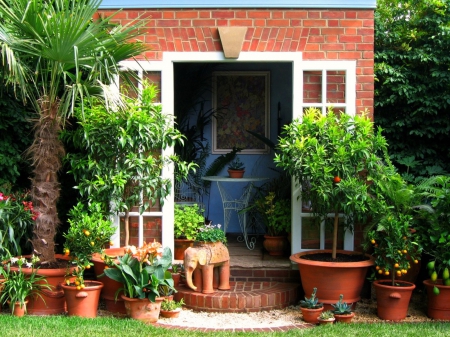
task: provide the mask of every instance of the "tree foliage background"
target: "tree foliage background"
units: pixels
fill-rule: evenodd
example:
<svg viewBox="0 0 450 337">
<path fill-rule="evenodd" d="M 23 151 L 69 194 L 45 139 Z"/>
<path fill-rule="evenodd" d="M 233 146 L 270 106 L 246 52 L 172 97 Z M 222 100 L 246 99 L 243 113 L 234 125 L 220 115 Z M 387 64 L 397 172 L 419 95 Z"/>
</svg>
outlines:
<svg viewBox="0 0 450 337">
<path fill-rule="evenodd" d="M 450 113 L 449 109 L 450 97 L 450 0 L 378 0 L 375 15 L 375 123 L 384 129 L 383 133 L 389 143 L 389 153 L 394 163 L 407 180 L 412 181 L 422 176 L 450 173 Z"/>
</svg>

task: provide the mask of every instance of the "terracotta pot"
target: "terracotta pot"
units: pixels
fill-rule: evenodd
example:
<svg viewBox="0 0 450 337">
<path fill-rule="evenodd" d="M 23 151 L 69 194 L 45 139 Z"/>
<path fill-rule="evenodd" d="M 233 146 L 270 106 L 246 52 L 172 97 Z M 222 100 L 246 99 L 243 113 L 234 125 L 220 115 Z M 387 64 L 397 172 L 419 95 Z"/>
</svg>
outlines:
<svg viewBox="0 0 450 337">
<path fill-rule="evenodd" d="M 318 322 L 318 319 L 324 308 L 312 309 L 304 308 L 300 307 L 303 317 L 303 320 L 308 323 L 315 324 L 319 323 Z"/>
<path fill-rule="evenodd" d="M 245 171 L 246 170 L 230 170 L 229 168 L 228 173 L 230 178 L 243 178 Z"/>
<path fill-rule="evenodd" d="M 29 301 L 27 299 L 25 302 L 21 307 L 21 303 L 20 302 L 16 302 L 13 304 L 8 301 L 8 303 L 10 307 L 13 305 L 14 305 L 14 307 L 11 314 L 17 317 L 24 317 L 27 312 L 27 305 Z"/>
<path fill-rule="evenodd" d="M 268 251 L 269 255 L 274 256 L 280 256 L 284 255 L 285 249 L 287 245 L 286 236 L 274 236 L 264 235 L 265 240 L 263 241 L 263 245 L 266 250 Z"/>
<path fill-rule="evenodd" d="M 334 316 L 336 320 L 336 322 L 345 323 L 350 323 L 355 315 L 355 313 L 353 312 L 350 314 L 343 314 L 345 315 L 334 314 Z"/>
<path fill-rule="evenodd" d="M 378 317 L 384 320 L 399 321 L 403 320 L 406 317 L 412 292 L 416 286 L 412 283 L 404 281 L 396 281 L 397 286 L 391 286 L 391 281 L 381 280 L 377 280 L 373 282 L 373 284 L 376 291 L 377 301 L 377 313 Z"/>
<path fill-rule="evenodd" d="M 324 304 L 325 310 L 332 310 L 331 304 L 334 304 L 342 293 L 347 302 L 351 303 L 355 303 L 360 300 L 360 296 L 369 267 L 374 265 L 374 258 L 366 253 L 367 260 L 358 262 L 327 262 L 308 260 L 301 257 L 309 254 L 326 253 L 331 254 L 331 250 L 313 250 L 291 255 L 290 260 L 298 264 L 302 286 L 305 294 L 312 294 L 313 288 L 317 287 L 317 297 L 320 302 Z M 357 252 L 337 250 L 337 253 L 346 254 L 361 254 Z"/>
<path fill-rule="evenodd" d="M 120 295 L 124 301 L 126 310 L 129 317 L 135 319 L 143 321 L 147 323 L 152 323 L 157 322 L 160 313 L 161 303 L 164 298 L 162 297 L 157 297 L 155 302 L 151 302 L 148 298 L 140 299 L 130 298 L 123 295 Z"/>
<path fill-rule="evenodd" d="M 335 318 L 324 319 L 318 318 L 318 321 L 320 325 L 330 325 L 334 324 L 335 320 Z"/>
<path fill-rule="evenodd" d="M 427 291 L 428 298 L 427 311 L 427 316 L 434 319 L 441 320 L 450 320 L 450 286 L 445 286 L 440 278 L 434 282 L 430 280 L 423 281 L 426 287 Z M 433 292 L 433 287 L 436 286 L 439 290 L 439 295 L 435 295 Z"/>
<path fill-rule="evenodd" d="M 43 289 L 41 293 L 42 298 L 38 296 L 30 296 L 28 305 L 27 306 L 27 315 L 54 315 L 63 314 L 66 310 L 66 305 L 64 293 L 60 285 L 64 281 L 67 270 L 66 266 L 65 268 L 51 269 L 47 269 L 39 268 L 38 275 L 45 277 L 48 283 L 52 286 L 52 290 Z M 56 254 L 56 259 L 61 260 L 68 261 L 68 257 L 61 254 Z M 26 275 L 31 273 L 31 269 L 24 268 L 23 271 Z M 11 267 L 11 270 L 19 270 L 15 267 Z M 70 270 L 73 270 L 77 267 L 71 267 Z M 25 256 L 28 258 L 31 256 Z"/>
<path fill-rule="evenodd" d="M 104 274 L 104 270 L 106 266 L 105 262 L 101 258 L 101 254 L 93 254 L 92 259 L 94 266 L 94 271 L 96 275 L 97 280 L 103 284 L 103 287 L 100 295 L 103 300 L 105 304 L 106 310 L 115 313 L 126 314 L 125 306 L 123 301 L 120 296 L 124 292 L 120 292 L 116 298 L 116 293 L 119 289 L 123 287 L 123 284 L 112 279 L 108 277 Z M 118 256 L 124 255 L 124 247 L 120 248 L 113 248 L 105 249 L 104 252 L 107 255 L 114 258 Z"/>
<path fill-rule="evenodd" d="M 181 276 L 181 274 L 179 273 L 172 273 L 172 278 L 174 282 L 174 287 L 178 287 L 180 282 Z"/>
<path fill-rule="evenodd" d="M 188 247 L 192 247 L 194 243 L 194 240 L 182 239 L 175 239 L 174 242 L 174 259 L 177 260 L 183 260 L 184 262 L 184 252 Z"/>
<path fill-rule="evenodd" d="M 174 310 L 170 311 L 162 310 L 161 308 L 160 313 L 160 314 L 162 317 L 169 318 L 175 318 L 179 317 L 181 310 L 181 309 Z"/>
<path fill-rule="evenodd" d="M 85 281 L 85 288 L 81 290 L 77 290 L 74 285 L 67 285 L 63 283 L 60 285 L 62 286 L 67 303 L 67 310 L 69 316 L 75 316 L 93 318 L 97 317 L 98 306 L 100 297 L 100 294 L 103 287 L 102 283 L 98 281 Z"/>
</svg>

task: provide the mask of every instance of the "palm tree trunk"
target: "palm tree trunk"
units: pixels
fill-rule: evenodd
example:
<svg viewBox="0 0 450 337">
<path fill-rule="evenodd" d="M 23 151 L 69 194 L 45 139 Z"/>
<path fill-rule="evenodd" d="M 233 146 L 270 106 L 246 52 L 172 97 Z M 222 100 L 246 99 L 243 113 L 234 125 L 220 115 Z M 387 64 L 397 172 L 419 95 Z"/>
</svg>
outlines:
<svg viewBox="0 0 450 337">
<path fill-rule="evenodd" d="M 58 179 L 58 172 L 61 167 L 61 162 L 64 155 L 64 147 L 59 137 L 61 126 L 57 114 L 59 102 L 50 105 L 46 99 L 40 100 L 41 115 L 40 119 L 36 121 L 34 139 L 33 143 L 28 151 L 32 157 L 33 163 L 32 194 L 33 203 L 39 214 L 34 226 L 32 243 L 33 247 L 33 253 L 39 256 L 42 263 L 51 263 L 55 262 L 55 243 L 54 241 L 57 229 L 60 222 L 58 217 L 57 204 L 60 193 L 60 185 Z"/>
</svg>

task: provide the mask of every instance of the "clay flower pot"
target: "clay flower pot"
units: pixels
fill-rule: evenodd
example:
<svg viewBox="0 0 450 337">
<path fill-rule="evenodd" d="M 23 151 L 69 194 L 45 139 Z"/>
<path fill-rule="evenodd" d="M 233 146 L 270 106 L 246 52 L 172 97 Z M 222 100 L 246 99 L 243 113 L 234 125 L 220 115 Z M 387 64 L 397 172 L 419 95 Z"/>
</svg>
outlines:
<svg viewBox="0 0 450 337">
<path fill-rule="evenodd" d="M 230 178 L 243 178 L 245 171 L 246 170 L 234 170 L 228 169 L 228 173 Z"/>
<path fill-rule="evenodd" d="M 146 322 L 147 323 L 153 323 L 157 322 L 160 314 L 161 304 L 164 299 L 163 297 L 156 297 L 155 302 L 151 302 L 148 298 L 141 299 L 131 298 L 121 295 L 121 296 L 124 301 L 127 314 L 128 317 Z"/>
<path fill-rule="evenodd" d="M 334 316 L 336 320 L 336 322 L 343 323 L 350 323 L 355 315 L 355 313 L 353 312 L 349 314 L 344 314 L 340 315 L 338 314 L 334 314 Z"/>
<path fill-rule="evenodd" d="M 369 267 L 374 265 L 374 257 L 365 254 L 367 260 L 356 262 L 326 262 L 310 260 L 303 258 L 305 255 L 323 253 L 329 253 L 331 256 L 331 250 L 312 250 L 291 255 L 290 260 L 297 263 L 301 277 L 301 282 L 305 293 L 311 293 L 316 286 L 317 290 L 317 296 L 324 305 L 325 310 L 332 310 L 332 306 L 342 293 L 345 299 L 351 303 L 356 303 L 361 299 L 360 295 L 366 276 Z M 337 251 L 338 254 L 361 254 L 357 252 L 345 251 Z"/>
<path fill-rule="evenodd" d="M 443 280 L 439 279 L 434 282 L 430 280 L 423 281 L 426 287 L 427 291 L 428 298 L 427 311 L 427 316 L 434 319 L 450 321 L 450 286 L 443 285 L 442 281 Z M 433 291 L 435 285 L 439 290 L 439 294 L 435 295 Z"/>
<path fill-rule="evenodd" d="M 101 293 L 101 297 L 104 301 L 106 309 L 111 312 L 116 313 L 126 314 L 125 306 L 123 301 L 120 297 L 120 293 L 116 301 L 116 293 L 118 289 L 123 287 L 122 284 L 108 277 L 104 274 L 104 270 L 106 266 L 105 262 L 101 259 L 101 255 L 96 253 L 92 257 L 92 261 L 94 265 L 94 270 L 96 277 L 99 282 L 103 283 L 103 287 Z M 114 257 L 120 255 L 124 255 L 124 247 L 120 248 L 109 248 L 104 250 L 104 253 L 109 256 Z"/>
<path fill-rule="evenodd" d="M 172 310 L 170 311 L 160 309 L 160 314 L 162 317 L 169 318 L 175 318 L 179 317 L 181 310 L 181 309 Z"/>
<path fill-rule="evenodd" d="M 103 287 L 103 283 L 96 281 L 85 281 L 85 288 L 81 290 L 77 290 L 74 285 L 69 285 L 62 283 L 61 286 L 63 289 L 67 304 L 67 310 L 69 316 L 75 316 L 93 318 L 97 317 L 98 306 L 100 297 L 100 294 Z"/>
<path fill-rule="evenodd" d="M 14 306 L 14 308 L 12 312 L 13 315 L 17 317 L 24 317 L 27 312 L 27 305 L 29 301 L 27 299 L 24 304 L 21 306 L 20 302 L 10 303 L 10 301 L 8 301 L 9 307 Z"/>
<path fill-rule="evenodd" d="M 323 319 L 319 317 L 318 320 L 319 324 L 322 325 L 330 325 L 334 324 L 335 320 L 335 318 L 333 318 Z"/>
<path fill-rule="evenodd" d="M 184 260 L 184 254 L 185 250 L 189 247 L 192 247 L 194 244 L 194 240 L 182 239 L 174 239 L 174 260 Z"/>
<path fill-rule="evenodd" d="M 377 301 L 377 313 L 378 317 L 384 320 L 399 321 L 403 320 L 406 317 L 412 292 L 415 288 L 415 285 L 409 282 L 403 281 L 396 281 L 397 286 L 392 286 L 391 281 L 381 280 L 377 280 L 373 282 L 376 291 Z"/>
<path fill-rule="evenodd" d="M 315 309 L 304 308 L 300 307 L 303 317 L 303 320 L 308 323 L 315 324 L 319 323 L 318 322 L 318 319 L 320 315 L 324 309 L 323 307 Z"/>
<path fill-rule="evenodd" d="M 286 236 L 274 236 L 264 235 L 265 241 L 264 239 L 263 244 L 264 248 L 268 251 L 269 255 L 274 256 L 281 256 L 284 254 L 286 246 L 287 246 L 287 241 Z"/>
</svg>

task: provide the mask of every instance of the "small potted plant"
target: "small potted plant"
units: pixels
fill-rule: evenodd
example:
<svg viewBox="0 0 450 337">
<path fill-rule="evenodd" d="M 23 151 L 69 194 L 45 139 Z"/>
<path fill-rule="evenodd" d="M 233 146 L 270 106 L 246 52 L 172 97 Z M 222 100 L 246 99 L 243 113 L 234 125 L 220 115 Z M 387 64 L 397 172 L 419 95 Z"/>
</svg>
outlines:
<svg viewBox="0 0 450 337">
<path fill-rule="evenodd" d="M 305 297 L 305 299 L 300 301 L 300 309 L 303 315 L 303 317 L 304 321 L 308 323 L 317 324 L 318 320 L 318 318 L 322 312 L 324 308 L 323 307 L 323 303 L 319 302 L 317 296 L 316 298 L 317 288 L 313 288 L 313 291 L 310 298 Z"/>
<path fill-rule="evenodd" d="M 224 232 L 221 228 L 220 224 L 216 225 L 208 224 L 200 228 L 196 236 L 195 237 L 195 242 L 206 243 L 211 243 L 220 242 L 224 244 L 226 244 L 227 240 L 226 236 Z"/>
<path fill-rule="evenodd" d="M 352 307 L 351 303 L 350 305 L 345 302 L 343 302 L 343 295 L 341 294 L 337 303 L 333 304 L 332 305 L 333 309 L 332 311 L 337 322 L 350 323 L 353 317 L 354 317 L 354 312 L 352 311 Z"/>
<path fill-rule="evenodd" d="M 107 219 L 103 211 L 100 203 L 92 203 L 87 207 L 80 202 L 69 212 L 69 222 L 70 226 L 67 233 L 64 236 L 66 240 L 64 246 L 64 253 L 69 257 L 71 262 L 76 268 L 72 270 L 68 269 L 65 282 L 61 285 L 63 289 L 67 304 L 67 308 L 69 316 L 93 317 L 97 316 L 98 303 L 103 284 L 102 282 L 84 279 L 84 271 L 91 268 L 93 264 L 91 261 L 93 253 L 100 253 L 106 244 L 109 244 L 111 236 L 115 233 L 115 229 L 112 225 L 112 221 Z"/>
<path fill-rule="evenodd" d="M 370 231 L 367 236 L 373 248 L 373 255 L 375 258 L 375 269 L 379 275 L 383 275 L 391 279 L 380 279 L 373 282 L 377 295 L 377 314 L 381 319 L 397 321 L 403 320 L 406 316 L 412 292 L 416 286 L 413 283 L 395 279 L 403 274 L 406 274 L 411 267 L 411 261 L 418 263 L 422 250 L 417 240 L 413 227 L 413 216 L 409 214 L 396 213 L 391 207 L 386 207 L 383 212 L 379 213 L 384 215 L 376 223 L 375 228 Z"/>
<path fill-rule="evenodd" d="M 335 321 L 336 320 L 332 311 L 329 310 L 321 312 L 318 318 L 318 320 L 319 324 L 324 325 L 333 324 Z"/>
<path fill-rule="evenodd" d="M 176 287 L 178 286 L 181 279 L 181 274 L 184 268 L 183 264 L 181 263 L 173 263 L 171 269 L 172 278 L 174 282 L 174 287 Z"/>
<path fill-rule="evenodd" d="M 245 171 L 245 167 L 244 165 L 238 156 L 236 156 L 236 158 L 229 164 L 228 169 L 228 173 L 230 178 L 242 178 L 244 175 Z"/>
<path fill-rule="evenodd" d="M 173 281 L 169 268 L 172 264 L 172 253 L 169 247 L 163 248 L 159 242 L 154 241 L 137 248 L 134 246 L 125 247 L 125 255 L 119 257 L 113 262 L 114 268 L 105 269 L 106 276 L 114 280 L 123 284 L 123 295 L 120 296 L 124 301 L 127 315 L 132 318 L 141 320 L 150 323 L 157 322 L 161 307 L 161 303 L 164 299 L 160 292 L 163 287 L 174 292 Z"/>
<path fill-rule="evenodd" d="M 167 318 L 174 318 L 178 317 L 181 311 L 182 306 L 185 304 L 183 299 L 182 297 L 180 301 L 177 301 L 168 299 L 164 299 L 164 300 L 161 304 L 161 308 L 160 315 Z"/>
<path fill-rule="evenodd" d="M 43 290 L 51 290 L 52 288 L 44 277 L 38 275 L 38 267 L 35 266 L 39 261 L 38 257 L 32 254 L 30 261 L 21 256 L 20 258 L 12 257 L 4 264 L 0 264 L 0 274 L 4 279 L 2 283 L 2 290 L 0 294 L 0 302 L 3 304 L 9 303 L 12 313 L 16 316 L 23 316 L 27 311 L 26 306 L 30 297 L 38 297 L 42 298 L 41 294 Z M 15 270 L 12 270 L 12 266 L 16 264 L 19 267 Z M 24 269 L 31 269 L 25 275 Z"/>
<path fill-rule="evenodd" d="M 425 221 L 421 222 L 415 226 L 425 253 L 431 258 L 427 264 L 427 268 L 430 278 L 424 281 L 428 295 L 427 314 L 430 318 L 442 320 L 450 320 L 450 212 L 450 176 L 434 176 L 420 183 L 421 192 L 422 197 L 428 202 L 431 209 L 421 213 Z"/>
<path fill-rule="evenodd" d="M 199 228 L 203 226 L 205 222 L 203 211 L 198 204 L 186 205 L 176 203 L 174 213 L 174 226 L 175 248 L 174 256 L 175 260 L 184 260 L 184 252 L 186 248 L 193 246 L 194 239 L 198 232 Z"/>
</svg>

